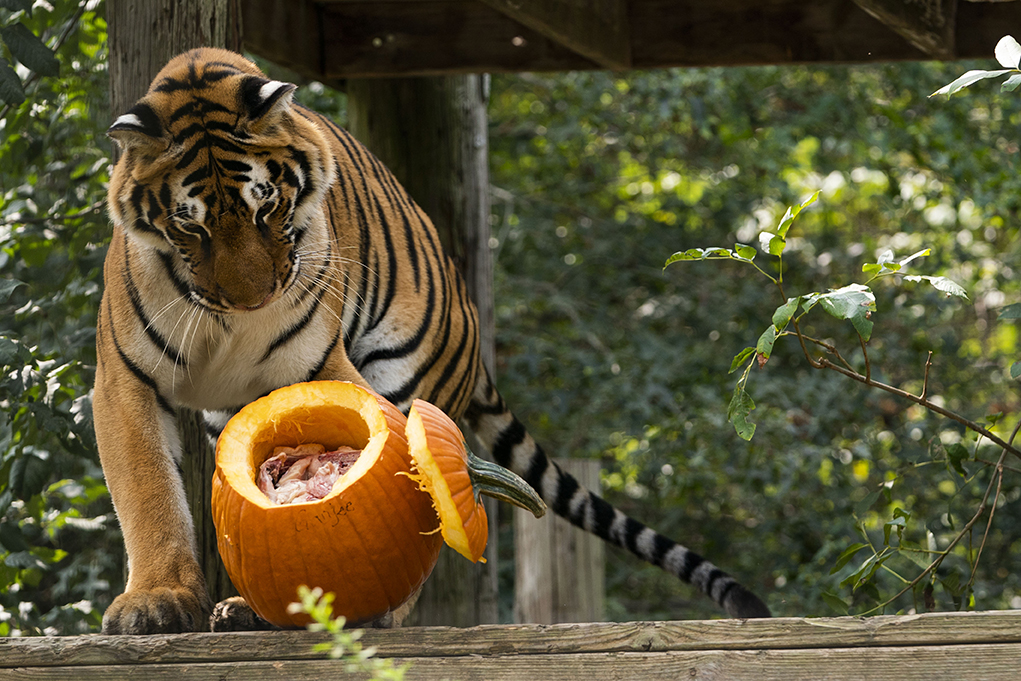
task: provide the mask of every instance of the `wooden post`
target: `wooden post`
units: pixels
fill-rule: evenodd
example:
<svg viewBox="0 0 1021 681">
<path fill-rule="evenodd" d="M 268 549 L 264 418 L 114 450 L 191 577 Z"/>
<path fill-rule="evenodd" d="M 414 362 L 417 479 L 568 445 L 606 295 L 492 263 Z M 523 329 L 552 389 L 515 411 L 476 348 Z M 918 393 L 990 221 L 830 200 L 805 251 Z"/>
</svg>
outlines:
<svg viewBox="0 0 1021 681">
<path fill-rule="evenodd" d="M 349 80 L 347 85 L 350 132 L 380 158 L 436 224 L 443 245 L 456 261 L 480 314 L 483 360 L 491 370 L 494 364 L 492 278 L 492 263 L 489 245 L 488 141 L 486 112 L 487 78 L 478 74 L 424 78 Z M 496 569 L 497 505 L 486 502 L 491 525 L 485 564 L 473 565 L 445 546 L 408 624 L 437 624 L 460 626 L 497 622 Z"/>
<path fill-rule="evenodd" d="M 116 116 L 127 110 L 145 93 L 156 74 L 173 56 L 192 48 L 206 46 L 240 49 L 240 12 L 237 0 L 109 0 L 106 7 L 109 30 L 109 64 L 112 114 Z M 181 469 L 185 489 L 193 516 L 200 563 L 203 569 L 213 602 L 236 594 L 219 558 L 211 510 L 211 482 L 216 463 L 197 413 L 182 409 L 178 417 L 184 454 Z"/>
<path fill-rule="evenodd" d="M 545 624 L 602 621 L 605 617 L 605 544 L 592 534 L 575 527 L 565 520 L 552 514 L 536 520 L 529 512 L 514 508 L 515 561 L 515 622 Z M 599 491 L 600 461 L 584 459 L 559 459 L 556 464 L 576 478 L 584 488 Z"/>
</svg>

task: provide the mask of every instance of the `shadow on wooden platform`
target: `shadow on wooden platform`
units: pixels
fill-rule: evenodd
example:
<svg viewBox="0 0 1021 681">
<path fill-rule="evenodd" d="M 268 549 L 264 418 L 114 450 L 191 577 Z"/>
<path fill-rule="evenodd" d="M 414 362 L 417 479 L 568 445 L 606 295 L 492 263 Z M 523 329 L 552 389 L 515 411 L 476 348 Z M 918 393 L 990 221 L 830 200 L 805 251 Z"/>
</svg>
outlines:
<svg viewBox="0 0 1021 681">
<path fill-rule="evenodd" d="M 428 627 L 366 631 L 362 643 L 378 647 L 378 656 L 412 662 L 406 677 L 409 681 L 422 679 L 594 681 L 604 679 L 679 680 L 730 680 L 869 679 L 903 681 L 938 679 L 1012 681 L 1021 678 L 1021 611 L 896 616 L 612 623 L 540 625 L 491 625 L 468 628 Z M 121 678 L 184 681 L 195 679 L 277 679 L 291 681 L 347 678 L 342 665 L 310 650 L 327 636 L 300 631 L 238 633 L 135 636 L 86 636 L 35 638 L 0 638 L 0 679 L 58 679 L 68 681 Z"/>
</svg>

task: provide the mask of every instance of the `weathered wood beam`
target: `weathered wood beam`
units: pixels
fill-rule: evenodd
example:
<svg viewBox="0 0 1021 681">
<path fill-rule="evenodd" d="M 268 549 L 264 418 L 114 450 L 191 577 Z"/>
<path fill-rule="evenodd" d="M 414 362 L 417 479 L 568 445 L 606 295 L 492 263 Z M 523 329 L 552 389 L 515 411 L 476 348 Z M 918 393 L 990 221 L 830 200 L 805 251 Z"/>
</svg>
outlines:
<svg viewBox="0 0 1021 681">
<path fill-rule="evenodd" d="M 884 23 L 916 47 L 932 58 L 949 60 L 956 58 L 955 39 L 956 0 L 854 0 L 855 4 Z"/>
<path fill-rule="evenodd" d="M 245 48 L 316 80 L 455 73 L 587 70 L 607 68 L 478 0 L 238 0 L 243 7 Z M 631 68 L 812 63 L 861 63 L 929 59 L 933 57 L 869 13 L 858 4 L 844 0 L 628 0 Z M 951 44 L 954 58 L 992 58 L 992 48 L 1009 26 L 1021 24 L 1021 2 L 957 2 L 955 23 L 962 27 Z"/>
<path fill-rule="evenodd" d="M 618 70 L 631 68 L 631 49 L 627 1 L 623 0 L 482 0 L 482 2 L 541 34 L 591 60 L 603 68 Z"/>
<path fill-rule="evenodd" d="M 360 643 L 377 648 L 378 657 L 411 662 L 407 681 L 455 678 L 516 681 L 523 679 L 575 681 L 579 678 L 618 678 L 672 681 L 679 679 L 790 681 L 826 679 L 860 679 L 922 681 L 939 678 L 1015 681 L 1021 645 L 1021 611 L 979 613 L 940 613 L 904 616 L 763 619 L 674 622 L 634 622 L 615 624 L 497 625 L 468 628 L 428 627 L 366 631 Z M 344 678 L 344 660 L 327 660 L 324 653 L 313 651 L 313 644 L 329 640 L 329 634 L 297 631 L 214 634 L 0 638 L 0 679 L 101 680 L 131 678 L 177 681 L 216 678 L 276 679 L 292 681 Z"/>
</svg>

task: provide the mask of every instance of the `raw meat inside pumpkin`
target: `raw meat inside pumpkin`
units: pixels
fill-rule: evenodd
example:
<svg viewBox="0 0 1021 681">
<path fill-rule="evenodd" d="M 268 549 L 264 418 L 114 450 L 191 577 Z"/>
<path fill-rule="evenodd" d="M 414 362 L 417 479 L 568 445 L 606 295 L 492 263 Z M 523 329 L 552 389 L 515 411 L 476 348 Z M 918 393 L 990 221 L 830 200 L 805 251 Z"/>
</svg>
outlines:
<svg viewBox="0 0 1021 681">
<path fill-rule="evenodd" d="M 284 505 L 319 500 L 328 495 L 339 477 L 352 467 L 362 451 L 344 446 L 329 452 L 322 444 L 303 444 L 296 447 L 279 446 L 274 449 L 273 454 L 260 466 L 257 481 L 258 488 L 275 504 Z"/>
</svg>

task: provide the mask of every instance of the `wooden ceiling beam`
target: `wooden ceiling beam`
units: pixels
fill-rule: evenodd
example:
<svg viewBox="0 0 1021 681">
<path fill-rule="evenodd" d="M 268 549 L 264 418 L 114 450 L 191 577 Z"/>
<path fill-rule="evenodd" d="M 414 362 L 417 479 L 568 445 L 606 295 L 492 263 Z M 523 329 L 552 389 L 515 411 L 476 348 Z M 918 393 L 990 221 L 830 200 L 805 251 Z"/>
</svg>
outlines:
<svg viewBox="0 0 1021 681">
<path fill-rule="evenodd" d="M 613 58 L 587 58 L 576 49 L 490 6 L 495 0 L 241 0 L 245 48 L 309 78 L 327 82 L 353 77 L 380 77 L 475 72 L 557 71 L 606 69 Z M 630 67 L 640 69 L 670 67 L 813 63 L 860 63 L 926 59 L 932 56 L 860 6 L 864 0 L 626 0 Z M 992 58 L 993 46 L 1011 26 L 1021 25 L 1021 1 L 1009 2 L 958 2 L 954 12 L 958 29 L 953 40 L 928 50 L 953 48 L 953 58 Z M 523 6 L 540 12 L 541 1 L 521 0 Z M 548 17 L 547 34 L 560 23 Z"/>
<path fill-rule="evenodd" d="M 855 4 L 888 26 L 914 46 L 930 57 L 935 59 L 950 60 L 956 58 L 955 27 L 957 0 L 854 0 Z"/>
<path fill-rule="evenodd" d="M 614 70 L 623 70 L 631 67 L 631 44 L 627 0 L 480 0 L 485 4 L 544 36 L 584 56 L 603 68 Z"/>
</svg>

